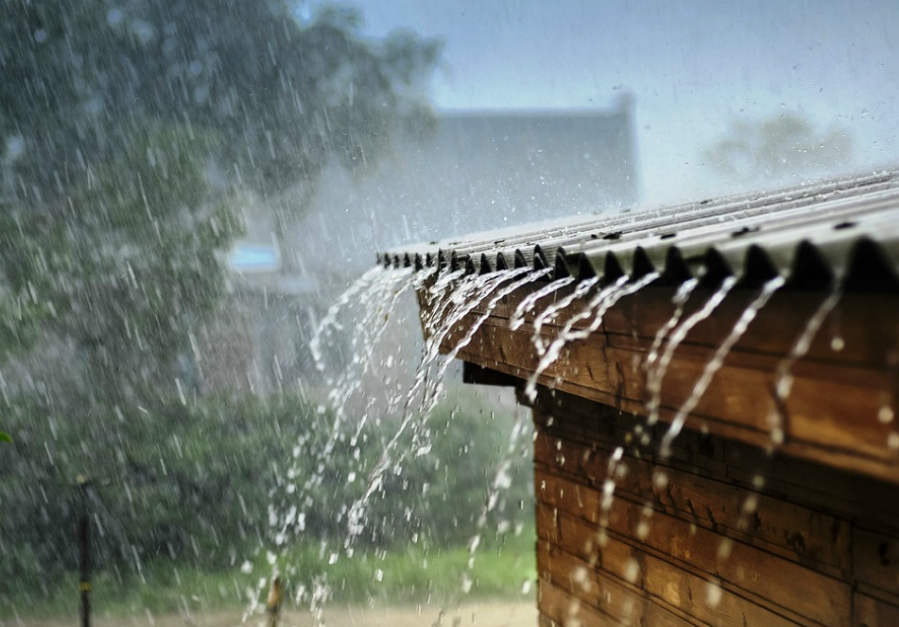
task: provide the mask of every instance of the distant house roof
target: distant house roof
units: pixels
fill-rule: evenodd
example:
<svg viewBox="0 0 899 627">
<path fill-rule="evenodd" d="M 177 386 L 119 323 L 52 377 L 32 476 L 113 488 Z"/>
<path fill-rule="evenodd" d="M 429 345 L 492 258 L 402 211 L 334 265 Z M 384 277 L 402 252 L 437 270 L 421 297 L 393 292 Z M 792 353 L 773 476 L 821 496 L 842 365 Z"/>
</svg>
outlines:
<svg viewBox="0 0 899 627">
<path fill-rule="evenodd" d="M 380 264 L 420 267 L 440 265 L 482 273 L 506 267 L 552 267 L 556 277 L 571 275 L 580 278 L 599 276 L 610 282 L 625 274 L 638 278 L 657 270 L 667 282 L 677 283 L 694 276 L 711 282 L 733 274 L 745 282 L 755 284 L 782 274 L 795 285 L 823 285 L 841 279 L 851 288 L 896 289 L 899 264 L 899 170 L 783 189 L 699 202 L 640 213 L 625 213 L 611 217 L 575 217 L 423 244 L 400 247 L 378 254 Z"/>
<path fill-rule="evenodd" d="M 402 134 L 392 139 L 392 150 L 381 157 L 374 171 L 358 176 L 336 166 L 325 172 L 304 223 L 295 230 L 296 250 L 302 250 L 311 264 L 320 259 L 329 264 L 339 252 L 342 262 L 364 267 L 371 261 L 366 252 L 399 244 L 500 227 L 513 219 L 517 222 L 559 218 L 567 214 L 615 211 L 634 205 L 639 193 L 637 157 L 633 136 L 633 105 L 626 97 L 612 107 L 575 111 L 492 111 L 440 113 L 434 130 L 420 134 Z"/>
</svg>

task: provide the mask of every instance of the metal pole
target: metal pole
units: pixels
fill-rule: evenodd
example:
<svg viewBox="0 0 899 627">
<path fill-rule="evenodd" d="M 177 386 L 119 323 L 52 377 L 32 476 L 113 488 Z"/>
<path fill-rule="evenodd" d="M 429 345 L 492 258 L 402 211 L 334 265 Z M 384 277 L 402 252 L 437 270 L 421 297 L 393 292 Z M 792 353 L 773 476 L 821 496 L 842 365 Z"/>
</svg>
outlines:
<svg viewBox="0 0 899 627">
<path fill-rule="evenodd" d="M 78 535 L 80 551 L 80 578 L 79 585 L 81 601 L 81 627 L 90 627 L 91 606 L 90 602 L 91 582 L 91 556 L 90 529 L 88 499 L 89 480 L 83 475 L 79 475 L 77 479 L 80 494 L 81 510 L 81 515 L 79 519 Z"/>
</svg>

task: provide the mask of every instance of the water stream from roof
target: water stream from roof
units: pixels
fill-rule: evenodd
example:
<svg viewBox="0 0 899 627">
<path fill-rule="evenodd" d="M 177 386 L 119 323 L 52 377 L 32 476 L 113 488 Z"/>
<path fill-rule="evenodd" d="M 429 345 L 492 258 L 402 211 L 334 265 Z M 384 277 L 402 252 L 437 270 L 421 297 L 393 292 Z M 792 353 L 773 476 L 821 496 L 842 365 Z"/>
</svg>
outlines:
<svg viewBox="0 0 899 627">
<path fill-rule="evenodd" d="M 774 401 L 768 415 L 771 443 L 773 450 L 783 444 L 785 437 L 785 421 L 789 415 L 786 409 L 786 401 L 791 391 L 793 383 L 793 377 L 792 370 L 796 362 L 807 354 L 815 337 L 825 320 L 839 303 L 843 293 L 841 289 L 835 289 L 830 295 L 821 302 L 815 312 L 807 321 L 802 331 L 793 344 L 787 356 L 779 363 L 775 377 L 773 388 L 773 397 Z"/>
<path fill-rule="evenodd" d="M 625 275 L 621 277 L 614 283 L 602 289 L 592 298 L 584 309 L 573 317 L 569 319 L 542 356 L 534 372 L 529 378 L 525 387 L 525 394 L 532 402 L 536 397 L 536 386 L 541 375 L 557 361 L 565 347 L 574 341 L 586 338 L 600 328 L 606 312 L 622 298 L 635 293 L 658 278 L 658 273 L 650 273 L 632 283 L 628 283 L 629 276 Z M 578 323 L 588 319 L 592 321 L 584 328 L 574 328 Z"/>
<path fill-rule="evenodd" d="M 484 321 L 488 319 L 503 298 L 527 284 L 543 278 L 549 271 L 518 268 L 499 271 L 486 275 L 469 275 L 459 278 L 456 288 L 444 294 L 443 301 L 451 304 L 439 313 L 439 322 L 431 320 L 424 325 L 432 331 L 426 342 L 426 349 L 410 390 L 406 395 L 401 421 L 392 438 L 387 442 L 375 467 L 369 474 L 367 487 L 363 495 L 353 503 L 348 515 L 348 535 L 345 546 L 350 549 L 356 537 L 364 530 L 369 500 L 382 488 L 385 474 L 392 469 L 396 473 L 408 451 L 396 451 L 401 437 L 412 425 L 418 424 L 419 433 L 424 432 L 424 425 L 439 399 L 442 376 L 458 354 L 471 340 Z M 484 312 L 479 315 L 446 356 L 442 356 L 440 351 L 451 334 L 456 331 L 466 318 L 486 302 Z M 413 455 L 426 453 L 430 448 L 426 441 Z M 421 399 L 416 409 L 414 401 L 421 390 Z"/>
<path fill-rule="evenodd" d="M 661 400 L 662 383 L 672 360 L 674 353 L 694 327 L 711 316 L 737 282 L 736 277 L 730 276 L 725 279 L 717 290 L 709 297 L 701 308 L 676 325 L 672 331 L 664 350 L 654 365 L 647 370 L 647 391 L 649 398 L 646 409 L 649 426 L 658 423 Z M 647 432 L 644 436 L 644 444 L 649 444 L 649 435 Z"/>
<path fill-rule="evenodd" d="M 678 410 L 660 444 L 660 453 L 662 457 L 670 456 L 672 443 L 682 430 L 688 416 L 695 408 L 707 390 L 713 378 L 723 365 L 726 358 L 735 344 L 740 340 L 758 313 L 768 302 L 775 292 L 783 286 L 785 282 L 784 277 L 778 276 L 765 283 L 760 292 L 746 307 L 728 334 L 715 351 L 712 357 L 705 365 L 701 375 L 692 388 L 690 395 Z"/>
<path fill-rule="evenodd" d="M 395 311 L 397 302 L 412 287 L 425 279 L 426 275 L 417 275 L 406 269 L 385 271 L 379 279 L 369 283 L 367 287 L 354 294 L 361 306 L 362 313 L 357 322 L 355 332 L 350 335 L 349 362 L 337 379 L 329 378 L 325 381 L 329 388 L 328 401 L 334 415 L 334 422 L 328 442 L 322 454 L 325 459 L 331 454 L 346 417 L 346 410 L 351 399 L 359 392 L 367 376 L 376 365 L 372 350 L 379 344 L 387 326 L 382 322 Z M 363 409 L 357 433 L 369 418 L 368 412 Z"/>
<path fill-rule="evenodd" d="M 538 301 L 548 296 L 569 285 L 575 281 L 575 277 L 565 277 L 553 281 L 522 299 L 509 319 L 509 326 L 512 331 L 517 330 L 524 324 L 526 315 L 531 312 Z"/>
<path fill-rule="evenodd" d="M 599 283 L 600 277 L 591 277 L 591 278 L 581 281 L 570 294 L 550 304 L 540 313 L 536 317 L 534 322 L 533 337 L 533 341 L 538 354 L 542 356 L 546 351 L 547 347 L 543 340 L 542 333 L 543 326 L 553 320 L 576 300 L 585 297 L 595 285 Z"/>
<path fill-rule="evenodd" d="M 687 302 L 690 296 L 699 283 L 697 279 L 691 278 L 681 284 L 677 289 L 672 299 L 672 303 L 675 307 L 673 312 L 666 323 L 659 328 L 655 335 L 648 354 L 644 367 L 647 371 L 651 371 L 656 365 L 660 356 L 659 352 L 664 341 L 681 320 Z"/>
<path fill-rule="evenodd" d="M 437 402 L 442 383 L 442 379 L 447 369 L 454 361 L 461 351 L 469 345 L 474 336 L 486 320 L 490 318 L 498 304 L 508 296 L 526 285 L 541 279 L 551 272 L 551 268 L 536 270 L 527 270 L 523 273 L 514 270 L 508 278 L 511 282 L 507 285 L 495 290 L 495 294 L 489 298 L 482 312 L 471 324 L 462 338 L 454 343 L 453 347 L 448 353 L 440 365 L 437 375 L 431 379 L 432 384 L 426 388 L 423 397 L 420 413 L 425 416 L 432 410 Z M 521 278 L 520 274 L 525 274 Z"/>
<path fill-rule="evenodd" d="M 777 291 L 786 283 L 782 276 L 777 276 L 764 284 L 757 295 L 747 304 L 728 334 L 715 350 L 712 356 L 706 363 L 699 377 L 695 382 L 688 397 L 681 405 L 664 434 L 659 445 L 659 457 L 663 461 L 671 456 L 673 443 L 682 430 L 688 417 L 704 396 L 715 375 L 721 368 L 730 352 L 743 336 L 751 324 Z M 664 336 L 676 327 L 682 315 L 686 300 L 696 285 L 696 281 L 683 283 L 674 298 L 675 309 L 670 319 L 657 332 L 646 364 L 655 363 Z M 603 496 L 600 519 L 600 540 L 604 537 L 617 484 L 617 464 L 621 462 L 619 453 L 615 460 L 616 467 L 610 466 L 603 488 Z M 742 505 L 736 527 L 742 530 L 757 507 L 758 499 L 757 492 L 763 485 L 756 480 L 753 491 L 748 494 Z M 652 514 L 654 510 L 651 502 L 646 502 L 635 525 L 637 536 L 644 539 L 649 532 Z M 664 467 L 657 467 L 653 474 L 652 481 L 654 492 L 664 491 L 668 483 L 668 477 Z M 718 548 L 718 558 L 727 558 L 731 547 L 725 539 Z M 624 436 L 625 443 L 633 441 L 638 429 L 642 432 L 642 426 L 638 423 L 633 430 Z"/>
<path fill-rule="evenodd" d="M 274 569 L 273 576 L 277 575 L 277 552 L 283 554 L 289 544 L 290 537 L 305 532 L 307 522 L 321 506 L 314 497 L 327 477 L 331 457 L 337 445 L 357 447 L 356 437 L 348 437 L 348 433 L 358 433 L 369 417 L 364 409 L 352 429 L 348 429 L 348 403 L 359 391 L 363 381 L 376 365 L 373 358 L 373 349 L 381 342 L 385 327 L 381 322 L 393 313 L 401 296 L 427 278 L 427 273 L 414 274 L 410 269 L 375 268 L 362 276 L 340 295 L 321 321 L 310 346 L 318 370 L 322 372 L 329 390 L 330 423 L 321 425 L 320 431 L 326 435 L 323 445 L 314 446 L 315 433 L 303 434 L 293 447 L 293 457 L 278 471 L 279 485 L 270 492 L 269 521 L 275 546 L 267 553 L 267 559 Z M 322 604 L 328 599 L 328 587 L 324 578 L 315 576 L 308 597 L 313 615 L 320 617 Z M 349 347 L 342 346 L 335 331 L 342 329 L 341 317 L 352 307 L 356 320 L 354 332 L 349 338 Z M 254 604 L 248 609 L 248 613 L 255 613 L 268 580 L 258 579 L 255 591 L 248 594 Z M 321 404 L 318 408 L 319 421 L 326 422 L 329 416 L 328 407 Z M 309 455 L 315 461 L 310 465 L 316 469 L 312 474 L 304 474 L 303 466 L 308 467 Z M 343 364 L 331 365 L 345 347 L 348 354 L 344 355 Z M 341 373 L 336 377 L 330 373 L 336 369 Z"/>
<path fill-rule="evenodd" d="M 345 520 L 347 531 L 341 550 L 352 557 L 355 539 L 366 529 L 369 501 L 383 488 L 387 472 L 399 474 L 407 457 L 426 454 L 430 450 L 427 420 L 443 394 L 443 379 L 449 367 L 475 339 L 500 304 L 517 291 L 545 278 L 551 270 L 512 269 L 477 275 L 431 269 L 416 272 L 378 268 L 368 272 L 339 297 L 322 320 L 311 348 L 318 368 L 326 373 L 330 338 L 339 328 L 342 309 L 358 303 L 364 313 L 357 321 L 348 348 L 350 368 L 327 381 L 333 388 L 328 398 L 334 416 L 320 460 L 319 473 L 282 495 L 282 508 L 273 507 L 272 524 L 276 531 L 276 545 L 282 545 L 291 531 L 297 532 L 316 503 L 301 497 L 323 480 L 328 454 L 346 437 L 349 399 L 360 393 L 362 379 L 375 368 L 373 347 L 381 342 L 386 320 L 403 294 L 414 288 L 422 304 L 425 347 L 409 387 L 392 392 L 387 409 L 400 411 L 396 430 L 383 447 L 376 463 L 367 473 L 364 493 L 339 515 Z M 601 329 L 606 313 L 624 297 L 637 292 L 659 278 L 654 272 L 632 282 L 625 276 L 598 290 L 598 277 L 578 282 L 568 276 L 531 289 L 511 314 L 507 323 L 512 330 L 521 329 L 527 316 L 533 316 L 533 342 L 540 360 L 525 385 L 525 395 L 534 400 L 539 378 L 553 367 L 570 343 L 588 338 Z M 699 284 L 694 278 L 680 284 L 672 298 L 673 314 L 655 333 L 645 361 L 648 430 L 639 425 L 610 454 L 601 494 L 598 541 L 603 545 L 619 477 L 626 472 L 625 448 L 638 440 L 647 446 L 652 428 L 660 419 L 663 383 L 676 352 L 694 328 L 713 314 L 736 285 L 736 278 L 728 277 L 688 316 L 685 307 Z M 672 445 L 730 353 L 765 306 L 785 282 L 780 276 L 765 283 L 744 309 L 723 341 L 717 346 L 661 439 L 659 451 L 661 460 L 670 455 Z M 777 369 L 774 387 L 774 408 L 769 416 L 773 450 L 783 442 L 784 405 L 792 387 L 792 366 L 807 353 L 816 334 L 838 303 L 841 293 L 837 290 L 821 303 Z M 499 463 L 489 484 L 475 534 L 469 541 L 469 572 L 473 565 L 489 516 L 508 481 L 508 463 Z M 354 446 L 369 418 L 368 405 L 353 427 L 349 445 Z M 652 503 L 646 503 L 636 526 L 648 533 Z M 542 331 L 561 316 L 566 318 L 549 342 Z M 752 495 L 744 502 L 743 515 L 753 512 L 757 501 Z M 405 432 L 412 431 L 413 447 L 405 450 L 400 443 Z M 664 473 L 655 472 L 652 481 L 656 488 L 668 481 Z M 515 432 L 508 448 L 506 460 L 518 450 Z M 460 586 L 464 593 L 471 589 L 472 579 L 466 574 Z M 587 301 L 573 316 L 569 311 L 573 303 Z M 326 584 L 311 597 L 326 599 Z M 555 298 L 559 291 L 573 285 L 563 298 Z M 306 453 L 300 441 L 294 454 Z M 719 557 L 724 556 L 727 547 L 720 547 Z M 764 479 L 753 486 L 760 490 Z"/>
</svg>

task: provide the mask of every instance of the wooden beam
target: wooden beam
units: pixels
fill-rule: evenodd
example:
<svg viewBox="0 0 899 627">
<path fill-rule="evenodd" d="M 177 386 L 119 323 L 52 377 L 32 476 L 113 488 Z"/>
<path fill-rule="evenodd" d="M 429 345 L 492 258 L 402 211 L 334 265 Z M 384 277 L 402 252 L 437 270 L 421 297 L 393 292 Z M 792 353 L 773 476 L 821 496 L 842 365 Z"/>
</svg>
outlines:
<svg viewBox="0 0 899 627">
<path fill-rule="evenodd" d="M 806 354 L 788 369 L 793 385 L 783 404 L 774 399 L 784 361 L 827 294 L 783 290 L 773 297 L 729 353 L 708 388 L 686 417 L 685 426 L 762 447 L 772 445 L 772 424 L 783 430 L 784 442 L 777 447 L 783 453 L 899 483 L 899 431 L 893 413 L 899 411 L 899 296 L 891 294 L 847 294 L 825 318 Z M 568 343 L 557 361 L 538 378 L 539 385 L 566 392 L 636 414 L 645 415 L 649 394 L 646 361 L 657 331 L 668 321 L 674 309 L 671 288 L 649 287 L 621 300 L 605 314 L 602 326 L 587 338 Z M 490 313 L 480 305 L 451 330 L 440 348 L 446 353 L 480 319 L 486 317 L 458 358 L 483 369 L 522 381 L 532 376 L 540 360 L 533 343 L 535 315 L 553 298 L 562 298 L 564 290 L 537 303 L 520 328 L 511 330 L 508 319 L 532 288 L 522 288 L 500 301 Z M 674 353 L 660 388 L 659 420 L 670 423 L 687 400 L 716 348 L 722 343 L 756 292 L 735 289 L 709 318 L 696 325 Z M 540 336 L 551 343 L 590 297 L 588 293 L 542 327 Z M 681 321 L 702 306 L 710 292 L 699 290 L 688 299 Z M 421 298 L 423 320 L 429 315 L 428 303 Z M 576 323 L 573 328 L 586 328 L 587 320 Z"/>
</svg>

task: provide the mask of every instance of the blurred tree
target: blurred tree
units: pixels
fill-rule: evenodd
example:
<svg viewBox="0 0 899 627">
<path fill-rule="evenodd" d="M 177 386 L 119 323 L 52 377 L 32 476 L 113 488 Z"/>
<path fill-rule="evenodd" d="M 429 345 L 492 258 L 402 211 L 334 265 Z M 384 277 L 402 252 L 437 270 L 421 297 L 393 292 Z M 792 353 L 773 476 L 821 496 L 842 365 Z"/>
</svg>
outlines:
<svg viewBox="0 0 899 627">
<path fill-rule="evenodd" d="M 733 120 L 726 136 L 705 150 L 703 156 L 705 161 L 717 169 L 726 178 L 733 182 L 758 184 L 762 182 L 775 182 L 797 177 L 822 176 L 839 167 L 843 167 L 851 161 L 852 141 L 845 130 L 834 125 L 822 133 L 805 119 L 795 114 L 782 114 L 756 121 Z"/>
<path fill-rule="evenodd" d="M 401 31 L 378 43 L 362 40 L 360 13 L 348 8 L 322 7 L 310 21 L 299 22 L 288 0 L 88 0 L 84 2 L 4 0 L 4 15 L 0 21 L 0 104 L 6 114 L 0 119 L 0 138 L 6 141 L 7 190 L 32 204 L 65 194 L 72 181 L 83 181 L 91 167 L 114 158 L 131 140 L 132 130 L 148 119 L 181 125 L 188 134 L 198 127 L 216 130 L 222 140 L 213 156 L 222 177 L 249 185 L 267 195 L 301 183 L 314 190 L 316 175 L 333 156 L 354 170 L 366 169 L 386 145 L 390 127 L 401 119 L 412 124 L 426 124 L 430 114 L 420 88 L 438 60 L 440 44 Z"/>
<path fill-rule="evenodd" d="M 137 372 L 149 381 L 147 363 L 172 361 L 175 349 L 184 345 L 184 322 L 209 310 L 224 283 L 215 252 L 227 249 L 238 231 L 234 207 L 214 196 L 224 188 L 244 185 L 268 196 L 296 186 L 309 197 L 319 174 L 330 160 L 337 159 L 356 172 L 367 169 L 387 145 L 392 125 L 403 123 L 426 127 L 431 117 L 420 87 L 437 62 L 440 45 L 402 32 L 375 43 L 360 37 L 361 17 L 355 10 L 325 6 L 307 21 L 300 21 L 287 0 L 45 0 L 2 0 L 0 22 L 0 235 L 0 352 L 30 343 L 45 320 L 74 339 L 109 378 Z M 281 235 L 295 215 L 277 215 L 275 230 Z"/>
<path fill-rule="evenodd" d="M 244 472 L 255 496 L 272 478 L 251 471 L 278 454 L 264 449 L 247 434 L 272 438 L 261 422 L 229 431 L 220 425 L 238 423 L 240 410 L 234 403 L 214 414 L 192 414 L 188 398 L 178 399 L 179 356 L 191 350 L 190 328 L 213 308 L 226 286 L 222 257 L 240 231 L 235 188 L 246 187 L 267 196 L 298 186 L 308 198 L 322 169 L 335 158 L 357 173 L 366 170 L 386 148 L 394 124 L 427 128 L 432 118 L 419 88 L 438 60 L 439 45 L 404 32 L 377 42 L 364 40 L 356 11 L 325 7 L 303 22 L 285 0 L 0 0 L 0 360 L 48 338 L 77 356 L 71 363 L 60 359 L 59 374 L 74 379 L 71 389 L 37 381 L 16 399 L 16 389 L 0 376 L 4 427 L 16 440 L 0 460 L 0 477 L 17 479 L 0 497 L 0 510 L 20 512 L 3 527 L 19 534 L 23 545 L 0 547 L 18 552 L 18 561 L 2 559 L 13 577 L 29 564 L 51 565 L 65 548 L 66 495 L 76 472 L 111 481 L 104 494 L 110 528 L 124 529 L 115 540 L 120 557 L 138 546 L 150 557 L 160 548 L 181 556 L 189 527 L 201 505 L 208 508 L 208 541 L 217 546 L 218 534 L 243 539 L 242 518 L 229 527 L 215 518 L 234 494 L 235 471 Z M 197 455 L 187 455 L 180 441 L 199 447 Z M 275 228 L 283 231 L 293 216 L 284 214 Z M 256 510 L 269 498 L 262 491 Z"/>
<path fill-rule="evenodd" d="M 228 246 L 240 229 L 235 213 L 224 200 L 211 194 L 205 181 L 205 149 L 211 141 L 197 130 L 190 140 L 177 129 L 163 127 L 135 131 L 115 163 L 103 163 L 91 171 L 90 182 L 70 189 L 66 204 L 31 215 L 12 213 L 1 215 L 0 260 L 13 295 L 33 309 L 19 323 L 33 333 L 34 323 L 74 341 L 89 370 L 87 379 L 93 395 L 101 402 L 137 401 L 140 397 L 173 389 L 177 377 L 175 355 L 188 342 L 193 320 L 212 310 L 225 286 L 224 270 L 216 253 Z"/>
</svg>

